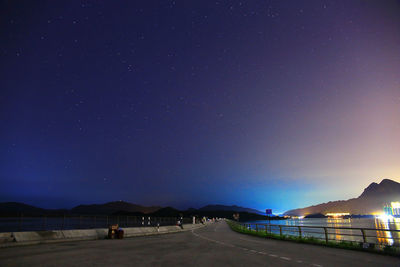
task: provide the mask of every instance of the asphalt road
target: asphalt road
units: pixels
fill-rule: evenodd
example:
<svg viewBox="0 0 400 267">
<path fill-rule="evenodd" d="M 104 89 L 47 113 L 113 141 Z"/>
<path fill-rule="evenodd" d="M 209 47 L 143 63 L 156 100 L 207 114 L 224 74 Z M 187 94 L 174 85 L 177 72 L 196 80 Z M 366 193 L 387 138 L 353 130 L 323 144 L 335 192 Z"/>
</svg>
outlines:
<svg viewBox="0 0 400 267">
<path fill-rule="evenodd" d="M 0 249 L 0 266 L 27 266 L 31 267 L 38 266 L 160 266 L 353 266 L 400 266 L 400 258 L 363 252 L 331 248 L 313 245 L 301 244 L 284 241 L 264 239 L 240 234 L 232 231 L 225 222 L 219 222 L 197 230 L 179 233 L 154 236 L 138 237 L 120 240 L 104 240 L 69 242 L 5 248 Z"/>
</svg>

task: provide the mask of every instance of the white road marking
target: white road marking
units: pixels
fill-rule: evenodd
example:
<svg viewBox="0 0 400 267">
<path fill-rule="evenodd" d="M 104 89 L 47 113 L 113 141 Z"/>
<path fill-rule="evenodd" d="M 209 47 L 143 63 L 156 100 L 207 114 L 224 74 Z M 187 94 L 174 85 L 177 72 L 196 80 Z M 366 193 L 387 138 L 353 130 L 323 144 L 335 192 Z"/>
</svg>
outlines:
<svg viewBox="0 0 400 267">
<path fill-rule="evenodd" d="M 243 247 L 238 247 L 234 245 L 222 242 L 217 240 L 211 239 L 201 235 L 194 232 L 194 230 L 191 230 L 192 234 L 198 237 L 224 246 L 233 247 L 239 248 L 245 251 L 249 251 L 255 253 L 261 254 L 264 255 L 269 255 L 267 256 L 283 259 L 281 260 L 291 261 L 292 259 L 288 257 L 281 257 L 277 255 L 273 254 L 267 254 L 266 252 L 258 251 L 250 249 Z M 261 243 L 265 243 L 263 242 L 252 240 L 241 238 L 238 239 L 254 242 Z M 311 264 L 312 266 L 319 267 L 324 267 L 321 265 L 315 264 Z M 295 261 L 298 263 L 303 263 L 303 261 L 299 260 Z M 216 229 L 215 227 L 214 231 Z"/>
</svg>

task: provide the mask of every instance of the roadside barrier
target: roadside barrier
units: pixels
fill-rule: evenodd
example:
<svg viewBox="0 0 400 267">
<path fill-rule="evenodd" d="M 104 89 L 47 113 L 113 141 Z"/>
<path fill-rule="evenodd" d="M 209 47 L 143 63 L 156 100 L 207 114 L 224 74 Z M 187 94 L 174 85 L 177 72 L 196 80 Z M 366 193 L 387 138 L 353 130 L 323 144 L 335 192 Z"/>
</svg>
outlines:
<svg viewBox="0 0 400 267">
<path fill-rule="evenodd" d="M 43 231 L 17 232 L 0 233 L 0 247 L 6 247 L 22 245 L 28 245 L 44 243 L 63 242 L 68 241 L 89 240 L 106 239 L 108 235 L 108 228 L 99 228 L 97 229 L 85 229 L 65 230 Z M 187 224 L 182 227 L 176 226 L 145 227 L 137 227 L 123 228 L 124 233 L 124 237 L 131 237 L 164 234 L 188 231 L 206 226 L 202 224 Z"/>
<path fill-rule="evenodd" d="M 239 223 L 231 221 L 243 230 L 252 231 L 256 233 L 264 233 L 267 235 L 272 235 L 276 237 L 283 238 L 287 237 L 289 238 L 308 239 L 310 240 L 315 239 L 327 243 L 332 242 L 349 242 L 358 243 L 365 248 L 372 248 L 376 246 L 388 246 L 400 247 L 400 230 L 396 229 L 357 228 L 347 227 L 334 227 L 312 226 L 277 225 L 273 224 L 243 223 Z"/>
<path fill-rule="evenodd" d="M 104 215 L 58 215 L 51 216 L 47 215 L 39 216 L 28 216 L 21 214 L 17 217 L 0 217 L 0 232 L 10 232 L 43 231 L 49 230 L 88 229 L 106 228 L 110 225 L 117 224 L 121 227 L 149 227 L 173 225 L 177 225 L 178 217 L 162 217 L 140 216 L 122 216 L 114 215 L 110 216 Z M 193 218 L 183 218 L 183 224 L 189 224 L 193 222 Z"/>
</svg>

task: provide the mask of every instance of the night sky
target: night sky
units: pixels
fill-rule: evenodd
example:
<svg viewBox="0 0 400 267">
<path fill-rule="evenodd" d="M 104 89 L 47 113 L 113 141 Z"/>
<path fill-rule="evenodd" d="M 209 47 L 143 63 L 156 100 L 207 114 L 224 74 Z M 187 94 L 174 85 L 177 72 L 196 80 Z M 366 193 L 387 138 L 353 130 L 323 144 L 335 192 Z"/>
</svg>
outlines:
<svg viewBox="0 0 400 267">
<path fill-rule="evenodd" d="M 208 204 L 233 204 L 260 209 L 270 208 L 277 212 L 327 201 L 357 197 L 368 184 L 386 178 L 400 181 L 400 1 L 179 1 L 0 1 L 0 201 L 17 201 L 48 208 L 69 208 L 79 204 L 100 203 L 119 200 L 145 205 L 173 206 L 177 208 L 199 207 Z"/>
</svg>

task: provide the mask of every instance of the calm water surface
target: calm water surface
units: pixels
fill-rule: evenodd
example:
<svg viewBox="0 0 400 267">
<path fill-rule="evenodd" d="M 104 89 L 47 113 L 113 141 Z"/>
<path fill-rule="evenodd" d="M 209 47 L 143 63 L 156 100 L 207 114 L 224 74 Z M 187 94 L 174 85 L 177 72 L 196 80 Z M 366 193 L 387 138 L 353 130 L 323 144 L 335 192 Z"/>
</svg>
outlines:
<svg viewBox="0 0 400 267">
<path fill-rule="evenodd" d="M 319 227 L 334 227 L 337 229 L 327 229 L 329 238 L 333 240 L 363 241 L 362 231 L 357 228 L 377 229 L 379 230 L 364 230 L 367 237 L 367 242 L 400 246 L 400 232 L 396 231 L 400 229 L 400 219 L 398 218 L 385 219 L 377 218 L 355 218 L 351 219 L 331 218 L 306 218 L 304 219 L 274 220 L 254 221 L 250 223 L 280 225 L 282 226 L 283 234 L 299 236 L 299 231 L 297 227 L 288 227 L 291 226 L 312 226 L 316 228 L 301 228 L 302 235 L 325 239 L 324 229 Z M 259 226 L 260 228 L 265 230 L 266 227 L 274 233 L 279 234 L 280 228 L 277 226 Z M 381 229 L 386 229 L 391 231 L 378 231 Z M 342 228 L 355 228 L 353 229 L 339 229 Z M 250 227 L 255 228 L 255 225 Z"/>
</svg>

